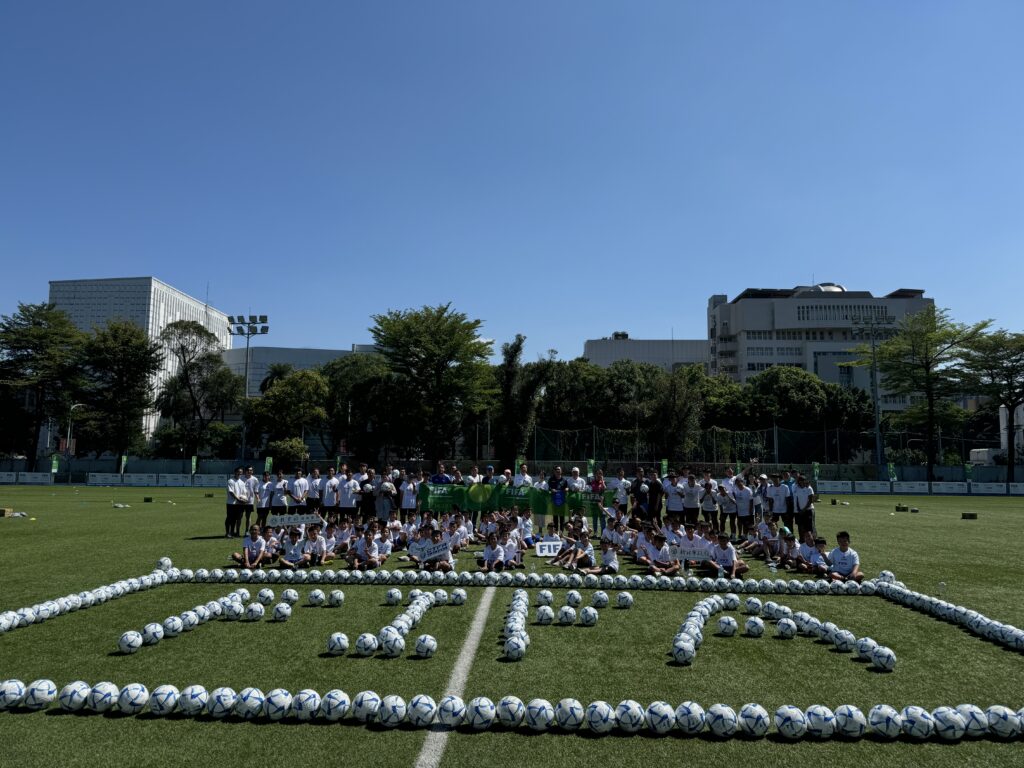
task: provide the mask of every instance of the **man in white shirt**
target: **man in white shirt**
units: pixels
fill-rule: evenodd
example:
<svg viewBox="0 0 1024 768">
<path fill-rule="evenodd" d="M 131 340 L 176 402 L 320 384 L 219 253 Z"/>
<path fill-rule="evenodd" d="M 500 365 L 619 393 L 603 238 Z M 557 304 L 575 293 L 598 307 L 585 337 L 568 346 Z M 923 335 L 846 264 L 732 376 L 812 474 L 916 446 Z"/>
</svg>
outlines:
<svg viewBox="0 0 1024 768">
<path fill-rule="evenodd" d="M 419 492 L 421 484 L 423 481 L 423 471 L 416 472 L 418 473 L 408 475 L 405 482 L 399 489 L 401 493 L 400 516 L 401 523 L 406 523 L 415 519 L 419 504 Z"/>
<path fill-rule="evenodd" d="M 329 467 L 327 477 L 324 481 L 323 485 L 322 504 L 325 516 L 337 512 L 339 498 L 338 493 L 341 480 L 336 474 L 334 467 Z"/>
<path fill-rule="evenodd" d="M 860 570 L 859 554 L 850 547 L 850 534 L 845 531 L 840 531 L 837 535 L 837 547 L 831 550 L 826 559 L 829 565 L 829 578 L 834 581 L 853 581 L 860 583 L 863 579 L 863 575 Z"/>
<path fill-rule="evenodd" d="M 295 476 L 289 483 L 289 498 L 288 503 L 290 507 L 296 508 L 294 511 L 301 513 L 305 512 L 306 501 L 309 491 L 309 481 L 304 477 L 302 469 L 296 469 Z"/>
<path fill-rule="evenodd" d="M 796 485 L 792 491 L 792 496 L 794 505 L 795 521 L 801 537 L 807 532 L 815 532 L 814 508 L 815 492 L 804 475 L 798 475 Z"/>
<path fill-rule="evenodd" d="M 683 489 L 679 482 L 678 474 L 673 470 L 670 470 L 663 485 L 666 515 L 670 519 L 682 520 L 683 516 Z"/>
<path fill-rule="evenodd" d="M 259 499 L 260 483 L 259 479 L 255 476 L 253 466 L 248 466 L 245 471 L 244 479 L 248 492 L 248 501 L 244 508 L 245 522 L 245 527 L 247 531 L 251 523 L 251 516 Z M 236 527 L 235 534 L 239 535 L 240 529 Z"/>
<path fill-rule="evenodd" d="M 318 513 L 320 509 L 323 489 L 323 479 L 320 474 L 319 468 L 315 467 L 312 471 L 311 476 L 307 478 L 308 488 L 306 503 L 307 511 L 311 513 L 315 512 Z"/>
<path fill-rule="evenodd" d="M 273 485 L 271 503 L 271 514 L 276 515 L 284 515 L 287 511 L 289 500 L 289 481 L 285 479 L 282 471 L 278 470 L 276 474 L 276 479 Z"/>
<path fill-rule="evenodd" d="M 753 492 L 739 476 L 734 479 L 732 496 L 735 501 L 739 526 L 740 537 L 747 537 L 753 531 L 754 509 Z"/>
<path fill-rule="evenodd" d="M 524 463 L 520 465 L 519 473 L 515 478 L 513 484 L 515 488 L 526 487 L 532 487 L 532 479 L 528 472 L 527 464 Z"/>
<path fill-rule="evenodd" d="M 766 497 L 768 504 L 768 510 L 770 513 L 773 521 L 778 522 L 784 519 L 787 512 L 787 500 L 790 494 L 789 488 L 781 484 L 779 474 L 773 474 L 770 479 L 770 484 L 766 491 Z M 784 522 L 783 525 L 789 525 Z"/>
<path fill-rule="evenodd" d="M 347 470 L 344 478 L 339 482 L 338 497 L 339 510 L 341 514 L 349 516 L 352 520 L 356 520 L 356 509 L 359 498 L 360 482 L 356 479 L 351 470 Z"/>
<path fill-rule="evenodd" d="M 257 525 L 261 528 L 266 525 L 267 518 L 270 512 L 272 503 L 274 485 L 271 479 L 270 473 L 265 471 L 258 485 L 257 494 L 253 497 L 256 501 Z"/>
<path fill-rule="evenodd" d="M 236 530 L 239 526 L 243 510 L 249 501 L 249 491 L 242 474 L 242 470 L 240 466 L 234 472 L 233 477 L 228 480 L 227 489 L 225 525 L 225 538 L 236 538 Z"/>
</svg>

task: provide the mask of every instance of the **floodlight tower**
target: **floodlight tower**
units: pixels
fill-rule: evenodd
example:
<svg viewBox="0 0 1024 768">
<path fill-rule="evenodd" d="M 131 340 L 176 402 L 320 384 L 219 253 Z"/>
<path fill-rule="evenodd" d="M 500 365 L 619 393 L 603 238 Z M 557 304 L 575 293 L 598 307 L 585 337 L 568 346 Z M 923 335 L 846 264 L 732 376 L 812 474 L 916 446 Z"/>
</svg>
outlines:
<svg viewBox="0 0 1024 768">
<path fill-rule="evenodd" d="M 268 317 L 264 315 L 254 315 L 250 314 L 246 319 L 246 315 L 228 316 L 228 333 L 233 336 L 244 337 L 246 341 L 246 347 L 244 377 L 245 397 L 247 401 L 250 395 L 249 386 L 250 343 L 252 336 L 263 335 L 269 333 Z M 245 413 L 243 408 L 241 448 L 241 460 L 245 461 L 246 439 Z"/>
</svg>

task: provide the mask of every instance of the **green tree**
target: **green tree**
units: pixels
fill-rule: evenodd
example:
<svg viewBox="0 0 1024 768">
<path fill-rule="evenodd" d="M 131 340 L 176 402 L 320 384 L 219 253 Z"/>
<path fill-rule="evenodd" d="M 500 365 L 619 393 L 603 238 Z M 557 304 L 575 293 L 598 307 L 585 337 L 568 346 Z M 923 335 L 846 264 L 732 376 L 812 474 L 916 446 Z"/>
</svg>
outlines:
<svg viewBox="0 0 1024 768">
<path fill-rule="evenodd" d="M 775 366 L 747 380 L 747 395 L 750 411 L 750 429 L 768 429 L 776 425 L 781 428 L 796 430 L 819 430 L 822 423 L 822 416 L 827 404 L 827 395 L 821 379 L 814 374 L 792 366 Z"/>
<path fill-rule="evenodd" d="M 987 396 L 1007 410 L 1007 482 L 1015 482 L 1016 446 L 1016 410 L 1024 404 L 1024 334 L 999 329 L 991 333 L 980 333 L 967 344 L 963 352 L 963 390 Z"/>
<path fill-rule="evenodd" d="M 376 345 L 402 390 L 410 395 L 405 404 L 409 411 L 400 415 L 411 430 L 416 447 L 430 460 L 438 460 L 454 450 L 466 414 L 473 412 L 486 397 L 487 360 L 492 350 L 491 342 L 479 337 L 481 321 L 470 319 L 463 313 L 453 311 L 450 304 L 416 310 L 392 311 L 373 316 L 374 325 L 369 329 Z"/>
<path fill-rule="evenodd" d="M 21 449 L 26 452 L 29 470 L 34 469 L 41 447 L 41 429 L 49 418 L 63 419 L 71 405 L 71 399 L 79 387 L 78 367 L 84 336 L 72 323 L 66 313 L 47 303 L 33 304 L 19 303 L 17 313 L 0 318 L 0 384 L 10 388 L 28 414 L 28 430 Z"/>
<path fill-rule="evenodd" d="M 306 443 L 298 436 L 272 441 L 267 446 L 267 454 L 273 458 L 274 466 L 282 469 L 287 473 L 296 467 L 302 466 L 308 458 L 308 451 Z"/>
<path fill-rule="evenodd" d="M 253 408 L 258 423 L 271 441 L 277 441 L 299 434 L 317 434 L 322 428 L 327 415 L 324 404 L 328 396 L 328 385 L 323 375 L 318 370 L 299 370 L 288 374 L 272 383 L 262 398 L 254 402 Z"/>
<path fill-rule="evenodd" d="M 265 394 L 270 387 L 277 381 L 288 375 L 294 370 L 292 365 L 288 363 L 272 363 L 268 366 L 266 374 L 259 385 L 259 390 L 261 394 Z"/>
<path fill-rule="evenodd" d="M 493 435 L 497 458 L 504 467 L 514 467 L 517 457 L 526 454 L 529 439 L 534 429 L 540 396 L 549 378 L 552 365 L 550 358 L 527 364 L 522 364 L 522 352 L 526 337 L 518 333 L 514 340 L 502 345 L 502 361 L 494 370 L 497 387 L 497 397 L 494 410 Z"/>
<path fill-rule="evenodd" d="M 130 321 L 114 320 L 85 339 L 82 360 L 83 391 L 80 397 L 87 407 L 80 433 L 89 435 L 97 452 L 108 450 L 116 455 L 124 455 L 141 447 L 143 440 L 143 417 L 153 406 L 152 377 L 159 371 L 163 357 L 161 345 L 149 339 L 145 331 Z"/>
<path fill-rule="evenodd" d="M 326 416 L 321 434 L 321 441 L 327 453 L 342 452 L 343 440 L 347 452 L 359 459 L 375 464 L 383 447 L 381 430 L 374 428 L 383 421 L 383 395 L 390 387 L 392 376 L 385 359 L 377 354 L 356 353 L 333 360 L 321 367 L 320 371 L 327 383 Z"/>
<path fill-rule="evenodd" d="M 650 419 L 647 425 L 647 437 L 655 456 L 662 457 L 677 461 L 686 459 L 696 446 L 701 409 L 699 394 L 703 372 L 701 366 L 685 366 L 657 378 L 657 390 Z"/>
<path fill-rule="evenodd" d="M 887 390 L 899 394 L 923 396 L 926 435 L 925 446 L 928 480 L 933 482 L 937 451 L 937 411 L 942 400 L 957 393 L 961 385 L 958 367 L 964 353 L 987 328 L 991 322 L 984 321 L 969 325 L 955 322 L 951 319 L 947 310 L 931 306 L 919 312 L 905 317 L 898 324 L 895 335 L 881 342 L 877 348 L 877 362 Z M 869 345 L 863 344 L 854 350 L 859 356 L 858 365 L 872 365 L 871 352 Z"/>
<path fill-rule="evenodd" d="M 221 349 L 217 337 L 195 321 L 177 321 L 166 326 L 160 337 L 166 353 L 177 362 L 177 372 L 164 385 L 156 399 L 156 404 L 162 416 L 172 419 L 175 425 L 182 428 L 183 448 L 187 454 L 198 456 L 207 445 L 209 424 L 216 419 L 223 419 L 226 413 L 236 408 L 244 390 L 242 377 L 230 372 L 220 356 Z"/>
</svg>

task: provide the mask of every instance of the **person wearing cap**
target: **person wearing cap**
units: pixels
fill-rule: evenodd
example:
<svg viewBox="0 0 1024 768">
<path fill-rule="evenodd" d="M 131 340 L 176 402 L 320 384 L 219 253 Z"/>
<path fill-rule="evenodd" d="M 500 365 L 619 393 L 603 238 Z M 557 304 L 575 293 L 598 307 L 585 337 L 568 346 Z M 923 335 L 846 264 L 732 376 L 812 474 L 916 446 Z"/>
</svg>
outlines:
<svg viewBox="0 0 1024 768">
<path fill-rule="evenodd" d="M 739 558 L 735 548 L 732 544 L 728 533 L 722 531 L 717 534 L 717 544 L 710 551 L 711 559 L 704 564 L 705 570 L 714 573 L 721 572 L 725 578 L 732 579 L 747 572 L 750 568 L 743 560 Z"/>
<path fill-rule="evenodd" d="M 829 567 L 829 578 L 833 581 L 853 581 L 860 583 L 863 579 L 863 575 L 860 570 L 859 554 L 850 547 L 850 534 L 846 531 L 840 531 L 837 535 L 837 546 L 826 557 Z"/>
<path fill-rule="evenodd" d="M 568 481 L 568 488 L 570 492 L 582 492 L 586 490 L 586 480 L 580 476 L 580 472 L 579 468 L 574 466 L 571 470 L 571 475 Z"/>
</svg>

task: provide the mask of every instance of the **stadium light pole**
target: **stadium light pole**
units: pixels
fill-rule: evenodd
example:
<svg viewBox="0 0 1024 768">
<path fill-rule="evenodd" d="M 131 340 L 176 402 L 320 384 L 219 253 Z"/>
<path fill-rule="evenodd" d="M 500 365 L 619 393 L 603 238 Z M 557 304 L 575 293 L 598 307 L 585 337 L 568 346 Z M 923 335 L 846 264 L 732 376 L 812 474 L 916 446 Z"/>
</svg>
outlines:
<svg viewBox="0 0 1024 768">
<path fill-rule="evenodd" d="M 869 338 L 871 347 L 871 385 L 874 417 L 875 451 L 876 462 L 880 472 L 885 465 L 885 459 L 880 427 L 880 413 L 878 379 L 877 362 L 877 341 L 880 337 L 880 332 L 883 328 L 891 326 L 895 322 L 895 318 L 887 314 L 881 315 L 873 313 L 867 313 L 862 315 L 852 315 L 850 320 L 855 338 Z"/>
<path fill-rule="evenodd" d="M 244 374 L 245 400 L 249 400 L 249 379 L 250 343 L 252 336 L 263 335 L 269 333 L 268 317 L 264 315 L 250 315 L 246 319 L 245 315 L 228 316 L 228 331 L 230 335 L 245 338 L 246 342 L 246 348 Z M 245 410 L 243 406 L 242 421 L 241 454 L 241 461 L 245 463 L 246 435 Z"/>
<path fill-rule="evenodd" d="M 85 404 L 80 403 L 76 403 L 71 406 L 68 415 L 68 426 L 65 447 L 66 456 L 68 463 L 68 478 L 67 483 L 71 484 L 71 465 L 73 454 L 71 447 L 71 442 L 73 415 L 73 411 L 79 407 L 85 407 Z"/>
</svg>

